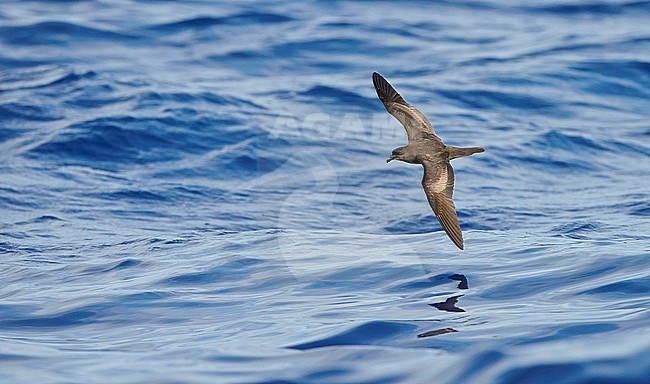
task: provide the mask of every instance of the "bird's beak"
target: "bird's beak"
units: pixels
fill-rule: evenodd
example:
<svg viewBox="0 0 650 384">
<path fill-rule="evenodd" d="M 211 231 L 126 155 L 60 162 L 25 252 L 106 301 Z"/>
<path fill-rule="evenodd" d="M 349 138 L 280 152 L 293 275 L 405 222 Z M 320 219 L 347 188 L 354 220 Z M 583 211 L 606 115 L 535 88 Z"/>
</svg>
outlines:
<svg viewBox="0 0 650 384">
<path fill-rule="evenodd" d="M 396 159 L 396 156 L 392 155 L 385 161 L 388 163 L 391 161 Z"/>
</svg>

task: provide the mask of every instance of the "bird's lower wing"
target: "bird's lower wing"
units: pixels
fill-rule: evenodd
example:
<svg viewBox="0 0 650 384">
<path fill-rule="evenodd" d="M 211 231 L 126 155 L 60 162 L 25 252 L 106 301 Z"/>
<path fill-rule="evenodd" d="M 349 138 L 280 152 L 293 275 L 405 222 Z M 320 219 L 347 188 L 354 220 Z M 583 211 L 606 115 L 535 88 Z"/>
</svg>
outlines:
<svg viewBox="0 0 650 384">
<path fill-rule="evenodd" d="M 435 214 L 444 230 L 453 242 L 459 249 L 463 250 L 464 248 L 463 238 L 456 212 L 455 206 L 451 198 L 439 193 L 434 196 L 433 201 L 433 205 L 429 199 Z"/>
<path fill-rule="evenodd" d="M 462 250 L 464 247 L 463 238 L 458 219 L 455 206 L 452 199 L 454 184 L 454 174 L 453 169 L 449 162 L 440 162 L 436 163 L 424 163 L 424 175 L 422 183 L 426 195 L 430 205 L 444 230 L 456 246 Z"/>
</svg>

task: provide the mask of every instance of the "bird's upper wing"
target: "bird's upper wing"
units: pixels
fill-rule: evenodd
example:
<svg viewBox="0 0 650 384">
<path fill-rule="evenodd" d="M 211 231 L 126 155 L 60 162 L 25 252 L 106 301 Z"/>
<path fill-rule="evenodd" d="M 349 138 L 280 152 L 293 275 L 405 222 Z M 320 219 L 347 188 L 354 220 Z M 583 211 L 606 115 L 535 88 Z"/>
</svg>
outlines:
<svg viewBox="0 0 650 384">
<path fill-rule="evenodd" d="M 405 101 L 399 93 L 379 74 L 375 72 L 372 77 L 375 88 L 380 99 L 389 113 L 395 117 L 405 128 L 409 142 L 423 138 L 435 139 L 440 140 L 436 135 L 434 130 L 428 119 L 417 109 Z"/>
<path fill-rule="evenodd" d="M 455 206 L 452 200 L 454 184 L 454 172 L 452 167 L 448 161 L 443 161 L 439 162 L 427 162 L 423 164 L 424 168 L 424 174 L 422 182 L 423 187 L 430 205 L 444 230 L 455 245 L 462 250 L 464 247 L 462 234 L 456 212 Z"/>
</svg>

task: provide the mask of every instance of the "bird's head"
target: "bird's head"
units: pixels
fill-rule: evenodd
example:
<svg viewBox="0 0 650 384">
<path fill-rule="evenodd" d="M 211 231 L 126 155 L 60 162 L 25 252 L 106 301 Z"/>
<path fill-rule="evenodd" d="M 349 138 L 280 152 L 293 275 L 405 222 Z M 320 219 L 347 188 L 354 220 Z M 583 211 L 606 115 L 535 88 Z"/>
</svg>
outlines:
<svg viewBox="0 0 650 384">
<path fill-rule="evenodd" d="M 392 152 L 391 156 L 386 160 L 387 163 L 393 160 L 402 160 L 405 154 L 405 150 L 404 147 L 398 147 L 400 148 L 395 148 Z"/>
</svg>

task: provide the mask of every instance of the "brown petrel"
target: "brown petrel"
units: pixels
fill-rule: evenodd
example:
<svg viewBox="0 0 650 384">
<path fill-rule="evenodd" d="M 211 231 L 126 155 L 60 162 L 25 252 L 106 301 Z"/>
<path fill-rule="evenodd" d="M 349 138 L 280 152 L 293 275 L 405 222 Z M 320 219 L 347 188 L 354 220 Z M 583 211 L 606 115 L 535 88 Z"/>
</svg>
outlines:
<svg viewBox="0 0 650 384">
<path fill-rule="evenodd" d="M 398 160 L 413 164 L 422 164 L 424 168 L 424 175 L 421 182 L 430 205 L 444 230 L 456 246 L 462 250 L 464 247 L 462 234 L 454 204 L 452 200 L 454 184 L 454 172 L 449 160 L 485 151 L 481 147 L 463 148 L 445 145 L 435 132 L 430 122 L 419 110 L 407 103 L 397 91 L 379 74 L 375 72 L 372 77 L 375 88 L 380 99 L 388 112 L 396 118 L 405 128 L 408 140 L 408 145 L 394 149 L 387 161 Z"/>
</svg>

